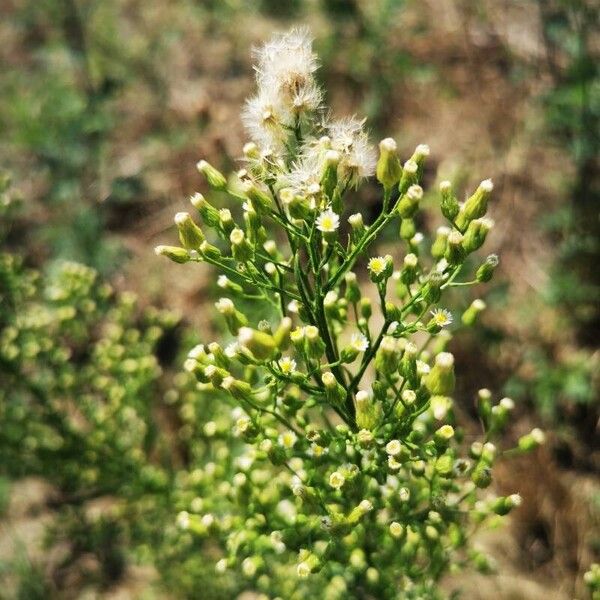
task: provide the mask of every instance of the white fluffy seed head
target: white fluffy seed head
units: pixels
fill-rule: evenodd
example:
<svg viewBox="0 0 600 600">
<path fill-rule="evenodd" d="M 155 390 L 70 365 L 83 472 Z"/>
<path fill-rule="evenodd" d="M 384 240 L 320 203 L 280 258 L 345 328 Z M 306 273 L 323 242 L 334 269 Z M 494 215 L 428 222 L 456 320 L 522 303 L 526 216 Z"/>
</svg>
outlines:
<svg viewBox="0 0 600 600">
<path fill-rule="evenodd" d="M 440 182 L 439 187 L 440 191 L 444 192 L 450 190 L 452 186 L 451 182 L 448 180 L 442 180 L 444 181 Z"/>
</svg>

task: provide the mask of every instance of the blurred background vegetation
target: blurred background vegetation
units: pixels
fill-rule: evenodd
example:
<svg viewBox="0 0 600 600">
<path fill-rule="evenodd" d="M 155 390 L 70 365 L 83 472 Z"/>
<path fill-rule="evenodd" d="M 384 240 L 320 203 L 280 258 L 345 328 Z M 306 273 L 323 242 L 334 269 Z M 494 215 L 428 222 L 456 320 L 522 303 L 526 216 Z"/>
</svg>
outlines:
<svg viewBox="0 0 600 600">
<path fill-rule="evenodd" d="M 500 273 L 484 296 L 489 308 L 475 332 L 457 336 L 452 348 L 462 369 L 459 395 L 464 422 L 476 426 L 472 397 L 483 386 L 515 398 L 519 418 L 507 435 L 513 440 L 535 425 L 549 431 L 549 444 L 531 459 L 502 464 L 499 487 L 522 493 L 526 502 L 507 528 L 479 540 L 498 561 L 498 574 L 484 581 L 475 575 L 465 583 L 466 598 L 584 598 L 581 576 L 600 555 L 600 452 L 598 431 L 600 372 L 600 231 L 599 208 L 600 63 L 599 8 L 593 0 L 173 0 L 164 3 L 133 0 L 4 0 L 0 32 L 0 165 L 3 170 L 0 207 L 0 459 L 0 598 L 183 598 L 236 597 L 235 581 L 215 581 L 207 547 L 176 546 L 169 536 L 187 475 L 206 450 L 196 415 L 212 410 L 180 372 L 181 357 L 202 331 L 219 334 L 220 326 L 210 318 L 217 287 L 211 270 L 199 267 L 187 277 L 154 258 L 152 247 L 166 238 L 173 214 L 194 191 L 205 191 L 193 165 L 202 157 L 225 169 L 235 168 L 244 139 L 238 111 L 252 87 L 250 46 L 295 23 L 310 24 L 322 63 L 320 73 L 335 113 L 366 115 L 374 140 L 392 134 L 406 157 L 418 142 L 433 148 L 425 182 L 432 185 L 437 174 L 464 186 L 489 176 L 497 183 L 492 213 L 497 223 L 489 248 L 501 255 Z M 375 186 L 361 198 L 365 211 L 378 200 Z M 395 235 L 391 231 L 383 243 L 393 255 Z"/>
</svg>

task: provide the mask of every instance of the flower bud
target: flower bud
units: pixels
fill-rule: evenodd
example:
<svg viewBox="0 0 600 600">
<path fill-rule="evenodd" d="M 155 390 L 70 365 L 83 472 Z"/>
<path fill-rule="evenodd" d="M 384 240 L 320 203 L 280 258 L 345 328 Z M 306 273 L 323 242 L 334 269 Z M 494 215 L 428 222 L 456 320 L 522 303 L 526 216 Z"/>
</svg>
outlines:
<svg viewBox="0 0 600 600">
<path fill-rule="evenodd" d="M 446 249 L 448 236 L 450 233 L 450 228 L 442 226 L 437 229 L 436 236 L 431 248 L 431 253 L 432 257 L 438 260 L 444 256 Z"/>
<path fill-rule="evenodd" d="M 491 505 L 491 509 L 494 513 L 498 515 L 503 516 L 509 513 L 512 509 L 517 507 L 521 505 L 522 499 L 519 494 L 513 494 L 509 496 L 497 498 Z"/>
<path fill-rule="evenodd" d="M 417 277 L 418 258 L 415 254 L 411 253 L 406 255 L 404 259 L 404 263 L 400 278 L 405 285 L 409 285 L 415 282 Z"/>
<path fill-rule="evenodd" d="M 241 346 L 248 349 L 258 360 L 267 360 L 272 358 L 276 352 L 277 348 L 274 338 L 270 334 L 247 327 L 243 327 L 239 329 L 238 337 L 238 341 Z"/>
<path fill-rule="evenodd" d="M 492 481 L 492 475 L 490 466 L 488 465 L 486 461 L 479 461 L 473 471 L 471 475 L 471 479 L 475 485 L 479 488 L 483 489 L 489 487 Z"/>
<path fill-rule="evenodd" d="M 220 227 L 220 222 L 219 211 L 207 201 L 203 195 L 198 192 L 191 197 L 190 202 L 198 211 L 205 225 L 216 230 Z"/>
<path fill-rule="evenodd" d="M 406 193 L 410 186 L 418 183 L 418 174 L 419 166 L 417 162 L 413 160 L 409 160 L 404 163 L 401 177 L 398 189 L 402 197 Z"/>
<path fill-rule="evenodd" d="M 446 180 L 441 182 L 439 187 L 441 195 L 441 211 L 444 217 L 450 221 L 453 222 L 460 210 L 460 207 L 457 199 L 452 190 L 452 186 L 450 182 Z"/>
<path fill-rule="evenodd" d="M 232 216 L 230 209 L 223 208 L 218 211 L 219 221 L 220 227 L 225 235 L 229 235 L 235 227 L 235 223 Z"/>
<path fill-rule="evenodd" d="M 465 233 L 463 241 L 463 247 L 466 253 L 469 254 L 479 249 L 484 243 L 488 233 L 495 223 L 492 220 L 487 218 L 483 218 L 479 219 L 476 219 L 470 222 Z"/>
<path fill-rule="evenodd" d="M 376 171 L 377 180 L 386 188 L 390 188 L 399 182 L 402 174 L 402 168 L 398 156 L 396 142 L 391 138 L 386 138 L 380 142 L 379 146 L 380 154 L 377 164 Z"/>
<path fill-rule="evenodd" d="M 454 358 L 452 354 L 446 352 L 442 352 L 436 356 L 435 363 L 429 374 L 425 377 L 425 385 L 432 395 L 450 396 L 454 390 L 455 383 L 454 364 Z"/>
<path fill-rule="evenodd" d="M 204 236 L 200 228 L 195 224 L 188 212 L 180 212 L 175 215 L 175 223 L 178 229 L 180 241 L 183 247 L 189 250 L 198 250 L 204 240 Z"/>
<path fill-rule="evenodd" d="M 403 218 L 400 223 L 400 227 L 399 234 L 400 238 L 406 241 L 410 242 L 414 237 L 416 233 L 416 224 L 412 218 Z"/>
<path fill-rule="evenodd" d="M 339 406 L 346 400 L 346 391 L 331 372 L 326 372 L 320 377 L 325 388 L 326 397 L 331 405 Z"/>
<path fill-rule="evenodd" d="M 356 422 L 359 427 L 364 430 L 371 431 L 375 429 L 379 423 L 382 415 L 381 412 L 381 405 L 372 398 L 369 393 L 363 390 L 361 390 L 356 393 L 355 399 L 356 415 Z"/>
<path fill-rule="evenodd" d="M 200 247 L 200 253 L 204 256 L 211 259 L 215 260 L 219 260 L 222 256 L 220 250 L 216 247 L 205 240 L 202 243 Z"/>
<path fill-rule="evenodd" d="M 321 338 L 317 327 L 311 325 L 304 328 L 304 335 L 306 342 L 305 349 L 308 357 L 312 359 L 318 360 L 322 357 L 325 350 L 325 344 Z"/>
<path fill-rule="evenodd" d="M 397 206 L 398 213 L 402 219 L 409 219 L 413 217 L 419 208 L 419 203 L 423 196 L 423 189 L 418 184 L 413 184 L 406 191 L 401 198 Z"/>
<path fill-rule="evenodd" d="M 357 278 L 355 273 L 350 271 L 345 276 L 346 289 L 345 293 L 345 297 L 350 303 L 355 304 L 359 302 L 361 297 L 361 293 L 360 288 L 357 282 Z"/>
<path fill-rule="evenodd" d="M 234 228 L 230 234 L 230 238 L 232 254 L 235 260 L 239 262 L 247 262 L 251 260 L 253 255 L 252 249 L 245 237 L 244 231 L 238 228 Z"/>
<path fill-rule="evenodd" d="M 359 303 L 360 314 L 363 319 L 368 320 L 372 315 L 372 303 L 369 298 L 363 297 Z"/>
<path fill-rule="evenodd" d="M 375 367 L 378 372 L 389 375 L 397 371 L 400 359 L 396 339 L 390 336 L 384 336 L 375 356 Z"/>
<path fill-rule="evenodd" d="M 490 281 L 497 266 L 498 266 L 499 262 L 498 255 L 492 254 L 487 257 L 485 261 L 478 269 L 476 273 L 476 280 L 479 282 L 486 282 Z"/>
<path fill-rule="evenodd" d="M 224 190 L 227 186 L 227 181 L 223 174 L 205 160 L 201 160 L 196 165 L 199 172 L 203 174 L 211 188 L 218 190 Z"/>
<path fill-rule="evenodd" d="M 252 388 L 247 382 L 236 379 L 230 376 L 224 378 L 221 384 L 221 388 L 229 392 L 236 400 L 244 401 L 252 399 Z"/>
<path fill-rule="evenodd" d="M 472 326 L 477 319 L 479 314 L 487 307 L 484 301 L 480 299 L 475 299 L 462 315 L 461 319 L 462 323 L 466 326 Z"/>
<path fill-rule="evenodd" d="M 272 209 L 273 204 L 273 200 L 268 192 L 261 190 L 253 181 L 247 181 L 242 184 L 242 190 L 249 200 L 255 211 L 260 214 L 263 211 Z"/>
<path fill-rule="evenodd" d="M 233 302 L 228 298 L 221 298 L 215 305 L 219 313 L 223 315 L 226 321 L 227 327 L 232 335 L 237 335 L 240 328 L 246 326 L 248 322 L 247 318 L 239 311 L 235 307 Z"/>
<path fill-rule="evenodd" d="M 450 265 L 456 265 L 461 264 L 464 260 L 466 255 L 462 244 L 463 240 L 463 235 L 459 232 L 453 229 L 448 236 L 447 241 L 447 246 L 445 256 L 446 259 Z"/>
<path fill-rule="evenodd" d="M 416 358 L 417 354 L 417 347 L 411 342 L 406 344 L 401 360 L 399 372 L 408 382 L 411 388 L 416 389 L 419 385 L 419 377 L 417 373 L 417 362 Z"/>
<path fill-rule="evenodd" d="M 466 225 L 473 220 L 483 217 L 487 211 L 487 203 L 493 188 L 492 180 L 488 179 L 481 182 L 474 194 L 468 198 L 460 213 L 457 218 L 457 226 L 463 230 Z"/>
<path fill-rule="evenodd" d="M 187 250 L 183 248 L 172 246 L 163 245 L 159 245 L 154 248 L 155 254 L 161 256 L 165 256 L 174 262 L 182 264 L 186 263 L 190 261 L 190 256 Z"/>
<path fill-rule="evenodd" d="M 430 304 L 435 304 L 441 299 L 441 287 L 444 281 L 443 275 L 438 269 L 433 269 L 429 274 L 423 290 L 424 299 Z"/>
<path fill-rule="evenodd" d="M 518 441 L 518 447 L 524 452 L 528 452 L 533 450 L 545 443 L 545 435 L 543 431 L 538 428 L 534 428 L 530 433 L 526 435 L 521 437 Z"/>
<path fill-rule="evenodd" d="M 361 213 L 355 213 L 348 218 L 348 222 L 350 225 L 352 230 L 351 233 L 351 238 L 354 243 L 361 238 L 366 228 L 365 227 L 362 215 Z"/>
<path fill-rule="evenodd" d="M 476 403 L 477 411 L 486 431 L 489 429 L 490 421 L 491 417 L 492 397 L 490 390 L 485 388 L 479 390 L 477 394 Z"/>
</svg>

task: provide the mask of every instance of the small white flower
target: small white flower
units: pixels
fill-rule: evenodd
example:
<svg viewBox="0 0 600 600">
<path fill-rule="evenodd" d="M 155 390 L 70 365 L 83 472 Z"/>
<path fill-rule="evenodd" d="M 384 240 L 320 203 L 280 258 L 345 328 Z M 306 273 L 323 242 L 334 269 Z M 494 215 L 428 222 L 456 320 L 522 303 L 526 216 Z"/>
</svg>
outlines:
<svg viewBox="0 0 600 600">
<path fill-rule="evenodd" d="M 309 576 L 311 572 L 311 569 L 307 562 L 303 561 L 297 565 L 297 575 L 300 577 L 305 578 Z"/>
<path fill-rule="evenodd" d="M 329 485 L 335 489 L 340 489 L 344 485 L 345 481 L 345 477 L 338 471 L 334 471 L 329 478 Z"/>
<path fill-rule="evenodd" d="M 373 508 L 373 504 L 368 500 L 364 499 L 359 503 L 359 507 L 361 511 L 365 512 L 369 512 L 374 509 Z"/>
<path fill-rule="evenodd" d="M 435 309 L 431 311 L 433 322 L 440 327 L 444 327 L 449 325 L 453 322 L 453 318 L 451 313 L 448 309 L 440 308 Z"/>
<path fill-rule="evenodd" d="M 388 467 L 392 470 L 398 470 L 401 468 L 402 464 L 396 460 L 394 456 L 388 456 Z"/>
<path fill-rule="evenodd" d="M 402 446 L 400 441 L 398 440 L 392 440 L 387 443 L 385 448 L 388 455 L 395 456 L 399 454 L 401 450 Z"/>
<path fill-rule="evenodd" d="M 319 458 L 328 453 L 328 449 L 323 447 L 316 443 L 312 443 L 309 452 L 310 455 L 316 457 L 314 458 Z"/>
<path fill-rule="evenodd" d="M 358 333 L 352 333 L 351 340 L 350 344 L 353 349 L 359 352 L 365 352 L 369 346 L 369 342 L 367 338 L 364 334 Z"/>
<path fill-rule="evenodd" d="M 324 211 L 317 217 L 316 224 L 317 228 L 322 232 L 327 233 L 331 233 L 335 231 L 339 228 L 340 219 L 338 214 L 334 212 L 330 207 Z"/>
<path fill-rule="evenodd" d="M 380 274 L 384 271 L 387 266 L 388 262 L 386 257 L 379 256 L 377 257 L 372 257 L 368 263 L 368 267 L 369 271 L 376 275 Z"/>
<path fill-rule="evenodd" d="M 190 517 L 188 512 L 186 511 L 182 511 L 180 512 L 179 512 L 176 519 L 178 527 L 186 531 L 189 527 L 190 521 Z"/>
<path fill-rule="evenodd" d="M 278 361 L 279 368 L 282 372 L 287 375 L 293 374 L 296 370 L 297 364 L 295 360 L 289 357 L 285 356 Z"/>
<path fill-rule="evenodd" d="M 391 523 L 389 527 L 390 533 L 393 537 L 398 538 L 402 536 L 404 532 L 404 527 L 399 523 L 395 521 Z"/>
<path fill-rule="evenodd" d="M 292 449 L 295 444 L 297 440 L 296 434 L 292 431 L 286 431 L 278 436 L 278 441 L 280 445 L 287 449 Z"/>
</svg>

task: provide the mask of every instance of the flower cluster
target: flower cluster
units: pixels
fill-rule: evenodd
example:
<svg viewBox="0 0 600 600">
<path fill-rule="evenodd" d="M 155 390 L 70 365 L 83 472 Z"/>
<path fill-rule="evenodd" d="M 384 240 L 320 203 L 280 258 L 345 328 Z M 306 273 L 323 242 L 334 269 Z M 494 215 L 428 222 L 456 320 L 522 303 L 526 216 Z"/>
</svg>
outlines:
<svg viewBox="0 0 600 600">
<path fill-rule="evenodd" d="M 420 144 L 406 161 L 400 160 L 394 139 L 382 140 L 377 158 L 360 119 L 323 119 L 322 96 L 313 78 L 317 63 L 306 30 L 296 30 L 276 37 L 257 52 L 257 94 L 246 106 L 243 119 L 252 140 L 243 148 L 247 166 L 229 179 L 204 160 L 198 166 L 210 188 L 235 200 L 231 208 L 218 209 L 200 193 L 191 198 L 204 227 L 185 212 L 175 218 L 181 246 L 157 246 L 156 252 L 178 263 L 205 262 L 220 269 L 219 286 L 225 295 L 215 304 L 231 337 L 229 341 L 199 344 L 190 351 L 185 367 L 206 397 L 225 398 L 233 405 L 231 412 L 204 424 L 200 435 L 207 440 L 207 451 L 186 479 L 189 491 L 179 496 L 177 524 L 189 549 L 195 541 L 221 539 L 222 554 L 216 565 L 217 573 L 241 572 L 246 588 L 274 597 L 351 597 L 406 598 L 438 597 L 440 576 L 469 564 L 486 571 L 490 565 L 481 553 L 469 547 L 469 537 L 481 522 L 506 514 L 522 502 L 518 494 L 498 497 L 487 491 L 492 481 L 492 468 L 501 452 L 492 441 L 506 425 L 515 403 L 507 397 L 495 403 L 489 390 L 479 391 L 477 405 L 483 429 L 481 441 L 467 442 L 454 417 L 455 358 L 448 350 L 453 315 L 440 304 L 447 289 L 490 281 L 499 260 L 493 254 L 474 267 L 470 256 L 482 247 L 493 223 L 486 215 L 493 185 L 486 179 L 460 204 L 450 182 L 440 182 L 438 200 L 445 222 L 428 245 L 416 225 L 424 194 L 420 181 L 430 148 Z M 374 174 L 382 189 L 379 213 L 368 225 L 360 212 L 345 217 L 352 201 L 352 188 Z M 399 257 L 371 255 L 373 244 L 385 228 L 397 226 Z M 543 442 L 543 432 L 536 430 L 520 439 L 515 452 L 529 451 Z M 462 314 L 460 322 L 471 326 L 486 304 L 477 299 Z M 474 274 L 466 281 L 458 280 L 471 268 Z"/>
</svg>

